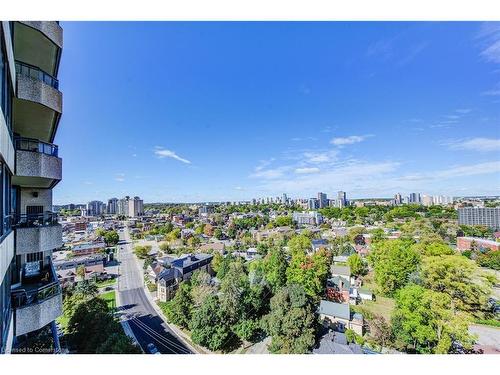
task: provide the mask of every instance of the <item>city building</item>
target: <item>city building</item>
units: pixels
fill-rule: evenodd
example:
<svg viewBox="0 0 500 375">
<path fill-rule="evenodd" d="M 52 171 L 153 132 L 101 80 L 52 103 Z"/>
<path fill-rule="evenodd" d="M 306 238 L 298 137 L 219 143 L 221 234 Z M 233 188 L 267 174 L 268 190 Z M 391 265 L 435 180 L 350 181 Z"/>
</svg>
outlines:
<svg viewBox="0 0 500 375">
<path fill-rule="evenodd" d="M 432 196 L 426 195 L 422 195 L 421 200 L 422 205 L 426 206 L 428 207 L 433 205 L 434 204 L 434 200 Z"/>
<path fill-rule="evenodd" d="M 347 205 L 347 203 L 346 192 L 342 191 L 338 191 L 337 196 L 337 207 L 342 208 L 346 207 Z"/>
<path fill-rule="evenodd" d="M 294 222 L 300 225 L 319 225 L 323 222 L 323 218 L 321 214 L 316 211 L 313 211 L 309 212 L 294 212 L 292 217 Z"/>
<path fill-rule="evenodd" d="M 495 230 L 500 229 L 500 207 L 491 208 L 485 207 L 463 207 L 458 209 L 458 221 L 459 225 L 482 225 L 487 226 Z"/>
<path fill-rule="evenodd" d="M 108 200 L 107 209 L 107 214 L 113 215 L 117 214 L 118 199 L 116 198 L 111 198 Z"/>
<path fill-rule="evenodd" d="M 328 201 L 327 194 L 325 193 L 320 192 L 319 191 L 317 200 L 318 202 L 318 208 L 324 208 L 328 206 Z"/>
<path fill-rule="evenodd" d="M 400 193 L 396 193 L 398 194 L 395 194 L 394 199 L 394 204 L 397 205 L 401 205 L 403 203 L 403 199 L 401 194 Z"/>
<path fill-rule="evenodd" d="M 314 210 L 319 208 L 319 203 L 317 199 L 315 198 L 309 198 L 307 208 L 310 210 Z"/>
<path fill-rule="evenodd" d="M 143 201 L 136 195 L 133 199 L 126 195 L 126 197 L 118 201 L 117 210 L 117 214 L 129 217 L 136 217 L 144 215 L 144 210 Z"/>
<path fill-rule="evenodd" d="M 288 198 L 285 192 L 284 194 L 283 192 L 282 197 L 282 203 L 286 205 L 288 204 Z"/>
<path fill-rule="evenodd" d="M 470 250 L 475 249 L 482 252 L 486 250 L 496 251 L 500 250 L 500 242 L 495 241 L 482 238 L 470 237 L 457 237 L 457 250 L 462 251 Z"/>
<path fill-rule="evenodd" d="M 104 212 L 104 208 L 105 206 L 103 202 L 99 201 L 92 201 L 87 203 L 87 213 L 86 211 L 87 216 L 99 216 L 103 214 Z"/>
<path fill-rule="evenodd" d="M 199 209 L 198 211 L 200 216 L 204 216 L 205 217 L 215 212 L 214 206 L 212 205 L 202 205 Z"/>
<path fill-rule="evenodd" d="M 408 197 L 408 203 L 411 204 L 420 204 L 421 202 L 421 200 L 420 193 L 410 193 Z"/>
<path fill-rule="evenodd" d="M 58 146 L 53 143 L 62 113 L 62 94 L 59 90 L 58 72 L 62 47 L 62 27 L 55 21 L 25 21 L 13 22 L 1 21 L 0 26 L 0 97 L 1 101 L 0 126 L 0 168 L 1 172 L 0 229 L 0 352 L 9 352 L 25 336 L 50 324 L 57 351 L 60 347 L 54 320 L 62 314 L 62 299 L 61 290 L 52 262 L 52 251 L 62 246 L 62 227 L 58 222 L 57 215 L 52 210 L 52 190 L 62 178 L 62 160 L 58 156 Z"/>
</svg>

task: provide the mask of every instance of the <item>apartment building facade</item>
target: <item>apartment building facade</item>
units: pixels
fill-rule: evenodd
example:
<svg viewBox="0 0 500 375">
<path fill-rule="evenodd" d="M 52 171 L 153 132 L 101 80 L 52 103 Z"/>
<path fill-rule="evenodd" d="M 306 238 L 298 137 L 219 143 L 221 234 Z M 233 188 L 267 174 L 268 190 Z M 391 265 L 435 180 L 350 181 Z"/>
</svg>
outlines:
<svg viewBox="0 0 500 375">
<path fill-rule="evenodd" d="M 62 178 L 62 161 L 58 156 L 58 146 L 53 144 L 62 112 L 62 95 L 57 78 L 62 47 L 62 29 L 57 21 L 30 21 L 14 22 L 2 21 L 0 29 L 1 92 L 0 135 L 1 194 L 0 265 L 1 290 L 0 295 L 0 349 L 2 353 L 9 352 L 20 337 L 50 325 L 57 350 L 58 343 L 54 320 L 62 314 L 62 298 L 61 291 L 52 262 L 52 251 L 62 246 L 62 228 L 52 210 L 52 190 Z"/>
<path fill-rule="evenodd" d="M 459 225 L 482 225 L 487 226 L 495 230 L 500 229 L 500 207 L 496 207 L 492 208 L 488 207 L 463 207 L 458 209 L 458 221 Z"/>
</svg>

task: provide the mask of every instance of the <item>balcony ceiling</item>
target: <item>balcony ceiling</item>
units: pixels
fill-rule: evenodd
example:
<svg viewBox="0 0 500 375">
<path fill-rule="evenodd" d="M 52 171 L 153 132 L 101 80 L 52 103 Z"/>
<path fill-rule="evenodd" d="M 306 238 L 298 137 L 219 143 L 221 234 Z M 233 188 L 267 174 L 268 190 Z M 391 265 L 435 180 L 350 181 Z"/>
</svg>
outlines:
<svg viewBox="0 0 500 375">
<path fill-rule="evenodd" d="M 33 28 L 18 22 L 16 22 L 14 32 L 14 51 L 15 59 L 38 67 L 51 75 L 55 75 L 57 68 L 59 47 L 55 44 L 41 32 Z"/>
<path fill-rule="evenodd" d="M 14 132 L 22 136 L 36 139 L 47 142 L 51 142 L 53 137 L 59 114 L 53 110 L 37 103 L 16 98 L 13 106 L 14 122 L 13 126 Z"/>
</svg>

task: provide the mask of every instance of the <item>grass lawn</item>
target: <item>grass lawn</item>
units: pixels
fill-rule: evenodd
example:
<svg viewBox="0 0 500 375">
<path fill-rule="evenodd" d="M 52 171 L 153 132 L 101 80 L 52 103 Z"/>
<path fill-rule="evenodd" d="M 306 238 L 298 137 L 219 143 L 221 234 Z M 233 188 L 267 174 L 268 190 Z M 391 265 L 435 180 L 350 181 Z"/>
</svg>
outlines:
<svg viewBox="0 0 500 375">
<path fill-rule="evenodd" d="M 97 287 L 100 288 L 116 284 L 117 277 L 112 279 L 96 282 Z"/>
<path fill-rule="evenodd" d="M 372 313 L 372 314 L 384 317 L 389 322 L 395 304 L 394 299 L 380 296 L 377 296 L 375 301 L 364 301 L 360 306 L 365 309 Z"/>
<path fill-rule="evenodd" d="M 99 299 L 100 298 L 108 302 L 108 306 L 110 309 L 114 309 L 116 307 L 115 296 L 115 291 L 111 291 L 99 295 Z"/>
</svg>

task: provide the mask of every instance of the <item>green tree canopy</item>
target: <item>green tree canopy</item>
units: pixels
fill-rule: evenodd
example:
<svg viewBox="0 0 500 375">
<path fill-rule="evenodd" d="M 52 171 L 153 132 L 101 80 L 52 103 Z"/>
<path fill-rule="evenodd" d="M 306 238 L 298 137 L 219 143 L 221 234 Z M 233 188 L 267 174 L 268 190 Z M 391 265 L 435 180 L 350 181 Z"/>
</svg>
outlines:
<svg viewBox="0 0 500 375">
<path fill-rule="evenodd" d="M 424 287 L 431 289 L 437 292 L 441 292 L 450 296 L 455 307 L 460 310 L 469 312 L 480 318 L 488 310 L 487 305 L 488 298 L 491 291 L 488 280 L 481 275 L 476 264 L 465 257 L 458 255 L 429 256 L 423 259 L 421 272 Z"/>
<path fill-rule="evenodd" d="M 290 285 L 279 290 L 271 300 L 271 310 L 269 314 L 263 317 L 262 324 L 265 331 L 271 336 L 272 340 L 269 349 L 272 353 L 293 354 L 301 354 L 309 352 L 315 341 L 315 320 L 313 312 L 303 287 L 296 285 Z"/>
<path fill-rule="evenodd" d="M 474 341 L 472 336 L 468 332 L 468 326 L 470 322 L 468 315 L 460 312 L 455 314 L 452 309 L 451 298 L 446 294 L 429 290 L 417 285 L 409 285 L 399 291 L 396 295 L 396 306 L 392 318 L 393 333 L 397 343 L 406 350 L 410 349 L 420 353 L 451 353 L 458 343 L 466 349 L 471 349 Z"/>
<path fill-rule="evenodd" d="M 420 261 L 420 256 L 411 246 L 409 242 L 401 240 L 386 240 L 378 243 L 373 246 L 374 248 L 369 256 L 369 259 L 373 266 L 374 270 L 375 281 L 380 292 L 387 295 L 392 295 L 398 289 L 404 287 L 407 283 L 411 274 L 416 271 Z"/>
<path fill-rule="evenodd" d="M 359 255 L 360 254 L 353 254 L 348 257 L 347 262 L 350 268 L 351 274 L 357 276 L 361 276 L 365 274 L 366 274 L 366 267 L 362 259 Z"/>
</svg>

